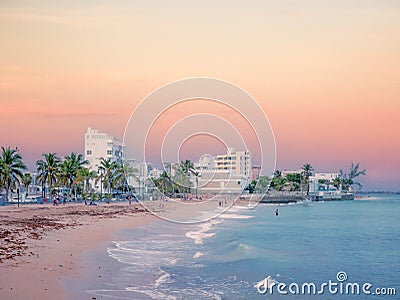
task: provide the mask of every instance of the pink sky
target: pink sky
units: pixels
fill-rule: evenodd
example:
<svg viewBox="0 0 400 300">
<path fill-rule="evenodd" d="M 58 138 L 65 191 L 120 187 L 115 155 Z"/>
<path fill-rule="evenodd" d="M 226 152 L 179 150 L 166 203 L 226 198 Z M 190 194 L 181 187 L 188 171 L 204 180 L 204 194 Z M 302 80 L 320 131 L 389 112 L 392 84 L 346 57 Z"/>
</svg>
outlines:
<svg viewBox="0 0 400 300">
<path fill-rule="evenodd" d="M 260 104 L 269 118 L 275 135 L 277 147 L 277 168 L 282 169 L 294 169 L 309 161 L 317 171 L 335 171 L 348 168 L 351 162 L 360 162 L 369 175 L 362 179 L 366 189 L 381 189 L 400 190 L 400 155 L 400 1 L 288 1 L 255 1 L 250 5 L 228 1 L 203 1 L 196 4 L 184 1 L 147 1 L 142 3 L 125 1 L 99 1 L 94 4 L 66 1 L 43 1 L 36 3 L 29 1 L 3 1 L 0 5 L 0 145 L 19 147 L 27 163 L 32 168 L 43 152 L 56 152 L 62 155 L 72 151 L 83 152 L 83 135 L 88 126 L 98 128 L 121 138 L 130 115 L 135 107 L 148 93 L 169 82 L 188 77 L 209 76 L 229 81 L 248 91 Z M 191 109 L 184 109 L 174 115 L 189 113 Z M 204 152 L 209 152 L 205 144 Z"/>
</svg>

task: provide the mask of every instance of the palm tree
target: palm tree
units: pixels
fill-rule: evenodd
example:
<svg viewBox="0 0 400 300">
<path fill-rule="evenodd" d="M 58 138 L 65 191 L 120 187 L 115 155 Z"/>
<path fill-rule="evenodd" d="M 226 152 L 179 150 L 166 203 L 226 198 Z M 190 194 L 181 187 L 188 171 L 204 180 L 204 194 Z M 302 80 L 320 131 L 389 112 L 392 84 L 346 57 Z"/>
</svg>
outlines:
<svg viewBox="0 0 400 300">
<path fill-rule="evenodd" d="M 181 175 L 182 184 L 184 192 L 184 197 L 186 200 L 186 194 L 188 189 L 190 192 L 190 174 L 194 172 L 194 166 L 192 162 L 190 160 L 186 159 L 185 161 L 181 161 L 180 166 L 180 170 L 179 174 Z M 182 178 L 182 176 L 186 177 L 187 178 Z"/>
<path fill-rule="evenodd" d="M 307 163 L 302 166 L 302 168 L 303 172 L 307 186 L 307 195 L 309 195 L 309 191 L 310 187 L 309 182 L 309 178 L 312 174 L 313 169 L 314 170 L 311 164 L 309 163 Z M 299 183 L 302 184 L 302 182 Z"/>
<path fill-rule="evenodd" d="M 160 177 L 154 182 L 157 186 L 161 188 L 161 192 L 165 195 L 169 195 L 170 196 L 174 193 L 175 185 L 174 187 L 174 182 L 171 178 L 167 171 L 163 171 L 160 175 Z"/>
<path fill-rule="evenodd" d="M 166 194 L 168 194 L 169 190 L 169 188 L 171 188 L 171 192 L 170 197 L 174 192 L 174 182 L 172 179 L 172 171 L 173 167 L 171 163 L 167 162 L 165 162 L 163 163 L 164 171 L 161 173 L 160 178 L 162 182 L 162 186 L 164 187 L 165 193 Z"/>
<path fill-rule="evenodd" d="M 168 172 L 164 171 L 160 174 L 159 180 L 161 187 L 161 191 L 163 195 L 167 194 L 167 186 L 169 178 Z"/>
<path fill-rule="evenodd" d="M 19 153 L 18 148 L 12 149 L 9 147 L 6 148 L 2 147 L 2 154 L 0 158 L 0 172 L 3 184 L 5 188 L 6 192 L 6 201 L 8 201 L 9 190 L 14 183 L 19 183 L 23 176 L 22 171 L 27 169 L 26 165 L 22 162 L 22 157 Z"/>
<path fill-rule="evenodd" d="M 72 185 L 75 179 L 75 170 L 73 164 L 70 160 L 64 159 L 61 163 L 60 161 L 59 169 L 57 173 L 57 178 L 59 183 L 65 187 L 68 188 L 68 195 L 70 195 L 72 190 Z"/>
<path fill-rule="evenodd" d="M 282 177 L 282 172 L 278 169 L 274 171 L 271 183 L 271 187 L 275 190 L 281 190 L 283 186 L 287 179 Z"/>
<path fill-rule="evenodd" d="M 314 170 L 311 164 L 307 163 L 302 166 L 303 173 L 305 177 L 305 178 L 307 181 L 312 174 L 312 170 L 313 172 Z"/>
<path fill-rule="evenodd" d="M 135 168 L 131 167 L 133 166 L 127 162 L 122 162 L 124 163 L 117 163 L 114 167 L 113 182 L 116 187 L 121 190 L 125 192 L 129 191 L 130 188 L 128 179 L 130 178 L 128 177 L 133 177 L 138 180 L 138 177 L 134 175 L 136 173 L 134 172 L 139 172 L 139 170 Z"/>
<path fill-rule="evenodd" d="M 2 170 L 2 166 L 0 164 L 0 192 L 5 188 L 5 184 L 3 178 Z"/>
<path fill-rule="evenodd" d="M 48 154 L 43 154 L 44 159 L 39 160 L 36 162 L 38 174 L 38 178 L 39 180 L 42 184 L 43 187 L 45 183 L 48 183 L 50 192 L 50 200 L 52 200 L 52 189 L 53 185 L 57 180 L 57 176 L 59 169 L 60 162 L 60 158 L 55 154 L 57 153 L 46 153 Z M 45 191 L 44 189 L 44 197 L 46 196 Z"/>
<path fill-rule="evenodd" d="M 196 200 L 198 197 L 198 182 L 199 180 L 200 172 L 196 171 L 193 170 L 192 173 L 195 177 L 196 181 Z"/>
<path fill-rule="evenodd" d="M 85 191 L 85 194 L 83 198 L 84 198 L 85 204 L 87 204 L 87 200 L 88 190 L 90 186 L 90 182 L 91 180 L 96 178 L 96 172 L 89 169 L 90 168 L 83 167 L 79 169 L 77 173 L 77 182 L 83 182 Z"/>
<path fill-rule="evenodd" d="M 337 188 L 338 190 L 341 184 L 342 184 L 342 180 L 340 176 L 337 177 L 332 180 L 332 182 L 333 186 Z"/>
<path fill-rule="evenodd" d="M 340 170 L 340 175 L 341 181 L 343 188 L 349 191 L 352 189 L 354 190 L 354 186 L 356 186 L 361 189 L 362 185 L 362 184 L 358 182 L 354 181 L 354 179 L 362 175 L 366 175 L 366 169 L 360 170 L 359 171 L 360 163 L 356 164 L 352 163 L 348 174 L 344 173 L 343 170 Z"/>
<path fill-rule="evenodd" d="M 82 154 L 77 154 L 73 152 L 69 155 L 65 156 L 64 160 L 63 165 L 65 164 L 66 170 L 66 179 L 68 180 L 69 190 L 71 191 L 75 181 L 76 181 L 79 170 L 86 164 L 88 164 L 88 161 L 83 159 L 83 158 Z M 76 188 L 74 188 L 74 191 L 76 195 Z"/>
<path fill-rule="evenodd" d="M 163 165 L 164 169 L 167 174 L 167 175 L 171 176 L 173 167 L 171 163 L 167 162 L 164 162 Z"/>
<path fill-rule="evenodd" d="M 255 192 L 258 193 L 266 193 L 271 183 L 271 179 L 267 176 L 259 176 L 257 180 L 256 179 L 256 184 L 252 183 Z"/>
<path fill-rule="evenodd" d="M 21 182 L 25 188 L 26 189 L 25 196 L 26 198 L 28 195 L 28 191 L 29 187 L 32 183 L 32 177 L 30 173 L 29 172 L 25 172 L 27 173 L 24 173 L 22 179 L 21 177 Z"/>
<path fill-rule="evenodd" d="M 97 179 L 96 178 L 96 182 L 100 179 L 101 179 L 103 184 L 106 189 L 108 189 L 108 203 L 110 202 L 111 194 L 113 186 L 114 175 L 114 171 L 118 166 L 118 164 L 114 161 L 113 161 L 109 158 L 106 159 L 102 158 L 100 160 L 100 164 L 99 169 L 101 172 Z"/>
</svg>

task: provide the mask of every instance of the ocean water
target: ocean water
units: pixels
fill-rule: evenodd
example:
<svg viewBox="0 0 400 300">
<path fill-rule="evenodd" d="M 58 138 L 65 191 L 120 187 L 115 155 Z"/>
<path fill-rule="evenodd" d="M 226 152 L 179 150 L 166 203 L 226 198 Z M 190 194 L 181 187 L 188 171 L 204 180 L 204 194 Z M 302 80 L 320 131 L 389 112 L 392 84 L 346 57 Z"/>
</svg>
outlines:
<svg viewBox="0 0 400 300">
<path fill-rule="evenodd" d="M 182 225 L 161 221 L 139 228 L 125 231 L 105 250 L 113 267 L 100 277 L 86 285 L 86 293 L 99 299 L 279 299 L 286 297 L 293 299 L 400 299 L 400 195 L 380 195 L 370 196 L 362 200 L 339 202 L 310 202 L 288 205 L 261 205 L 252 210 L 242 207 L 234 207 L 221 217 L 206 223 L 194 225 Z M 373 286 L 368 290 L 372 295 L 346 293 L 345 283 L 357 283 L 361 290 L 364 283 L 369 283 Z M 396 288 L 396 295 L 373 295 L 377 288 Z M 325 286 L 320 294 L 322 284 L 330 281 L 337 284 L 338 291 L 334 295 Z M 301 287 L 304 282 L 316 284 L 316 295 L 306 289 L 301 295 Z M 283 296 L 277 289 L 278 283 L 285 283 L 288 296 Z M 266 282 L 276 284 L 273 288 L 262 290 Z M 339 272 L 348 279 L 341 278 L 336 278 Z M 256 289 L 260 282 L 264 284 L 260 286 L 261 293 Z M 274 215 L 278 207 L 280 216 Z M 296 283 L 299 287 L 299 293 L 295 291 Z M 339 291 L 342 283 L 343 292 Z M 288 291 L 291 284 L 293 291 Z"/>
</svg>

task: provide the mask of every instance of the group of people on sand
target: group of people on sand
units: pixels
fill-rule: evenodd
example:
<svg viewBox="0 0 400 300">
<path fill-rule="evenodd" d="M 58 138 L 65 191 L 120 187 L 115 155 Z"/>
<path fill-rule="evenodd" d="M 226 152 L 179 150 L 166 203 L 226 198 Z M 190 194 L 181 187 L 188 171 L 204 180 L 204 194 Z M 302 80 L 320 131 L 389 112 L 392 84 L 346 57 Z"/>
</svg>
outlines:
<svg viewBox="0 0 400 300">
<path fill-rule="evenodd" d="M 62 201 L 62 203 L 64 206 L 66 202 L 66 196 L 63 196 L 62 199 L 58 196 L 54 198 L 53 203 L 54 206 L 58 206 Z"/>
<path fill-rule="evenodd" d="M 222 199 L 224 200 L 218 200 L 218 206 L 221 207 L 226 206 L 227 202 L 226 198 Z"/>
</svg>

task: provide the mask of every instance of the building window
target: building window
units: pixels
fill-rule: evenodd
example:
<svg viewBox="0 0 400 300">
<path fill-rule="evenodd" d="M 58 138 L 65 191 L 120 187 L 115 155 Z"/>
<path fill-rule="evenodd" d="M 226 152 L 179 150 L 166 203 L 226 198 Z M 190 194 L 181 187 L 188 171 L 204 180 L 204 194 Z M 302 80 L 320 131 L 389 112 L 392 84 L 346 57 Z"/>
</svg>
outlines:
<svg viewBox="0 0 400 300">
<path fill-rule="evenodd" d="M 107 155 L 112 155 L 112 150 L 107 150 Z"/>
<path fill-rule="evenodd" d="M 87 150 L 87 155 L 91 155 L 92 154 L 92 150 Z"/>
</svg>

